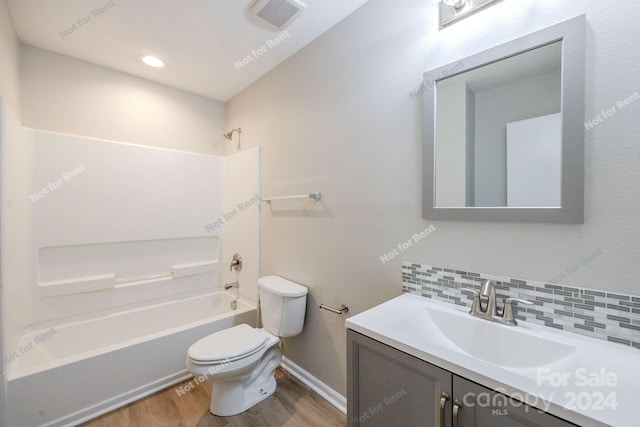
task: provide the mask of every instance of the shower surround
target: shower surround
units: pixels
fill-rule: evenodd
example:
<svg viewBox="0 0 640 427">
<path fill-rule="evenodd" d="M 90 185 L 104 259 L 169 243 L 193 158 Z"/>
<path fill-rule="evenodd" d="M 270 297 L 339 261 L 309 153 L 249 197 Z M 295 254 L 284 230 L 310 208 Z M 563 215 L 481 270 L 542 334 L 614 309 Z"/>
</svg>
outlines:
<svg viewBox="0 0 640 427">
<path fill-rule="evenodd" d="M 248 150 L 227 158 L 88 138 L 23 128 L 18 121 L 3 113 L 3 131 L 2 158 L 12 157 L 12 164 L 3 163 L 2 197 L 3 247 L 3 374 L 7 380 L 10 425 L 71 425 L 93 417 L 187 378 L 184 361 L 187 347 L 201 336 L 241 323 L 255 324 L 259 262 L 259 203 L 246 203 L 259 197 L 259 149 Z M 241 273 L 227 271 L 232 253 L 241 252 L 246 266 Z M 235 208 L 239 213 L 214 230 L 206 230 L 208 224 Z M 239 293 L 222 291 L 226 281 L 241 281 Z"/>
</svg>

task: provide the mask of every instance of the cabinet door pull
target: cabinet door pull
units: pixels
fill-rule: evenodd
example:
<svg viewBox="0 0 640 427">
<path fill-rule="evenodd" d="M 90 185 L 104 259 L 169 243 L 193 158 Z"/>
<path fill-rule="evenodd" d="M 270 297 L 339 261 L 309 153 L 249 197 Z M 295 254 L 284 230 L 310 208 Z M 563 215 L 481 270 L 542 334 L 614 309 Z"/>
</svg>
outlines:
<svg viewBox="0 0 640 427">
<path fill-rule="evenodd" d="M 445 427 L 445 407 L 447 402 L 450 398 L 449 394 L 445 392 L 441 392 L 440 407 L 440 427 Z"/>
<path fill-rule="evenodd" d="M 453 410 L 453 427 L 458 427 L 458 421 L 460 408 L 461 410 L 463 406 L 463 404 L 459 399 L 455 399 L 454 401 Z"/>
</svg>

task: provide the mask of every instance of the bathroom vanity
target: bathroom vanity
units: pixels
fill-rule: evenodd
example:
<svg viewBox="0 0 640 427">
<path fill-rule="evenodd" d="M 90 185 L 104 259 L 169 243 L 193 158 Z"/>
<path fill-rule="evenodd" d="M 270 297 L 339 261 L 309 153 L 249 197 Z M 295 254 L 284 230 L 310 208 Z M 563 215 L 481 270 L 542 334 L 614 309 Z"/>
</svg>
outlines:
<svg viewBox="0 0 640 427">
<path fill-rule="evenodd" d="M 381 426 L 418 426 L 501 427 L 533 426 L 548 427 L 563 427 L 575 425 L 498 393 L 430 363 L 424 361 L 349 329 L 348 334 L 348 365 L 351 370 L 348 377 L 349 406 L 348 425 L 355 426 L 362 424 Z"/>
<path fill-rule="evenodd" d="M 637 350 L 614 344 L 523 322 L 513 327 L 490 322 L 470 316 L 466 308 L 410 294 L 405 294 L 353 317 L 347 320 L 348 408 L 348 426 L 456 426 L 460 427 L 567 426 L 635 426 L 633 394 L 640 376 L 633 367 L 638 355 Z"/>
</svg>

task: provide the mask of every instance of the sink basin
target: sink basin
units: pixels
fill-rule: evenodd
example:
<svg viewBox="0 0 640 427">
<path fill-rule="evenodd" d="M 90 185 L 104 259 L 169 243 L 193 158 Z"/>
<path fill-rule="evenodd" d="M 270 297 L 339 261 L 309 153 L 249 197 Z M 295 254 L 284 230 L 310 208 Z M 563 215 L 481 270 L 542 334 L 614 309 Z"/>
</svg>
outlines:
<svg viewBox="0 0 640 427">
<path fill-rule="evenodd" d="M 520 370 L 547 367 L 567 359 L 576 353 L 576 347 L 563 341 L 551 332 L 541 332 L 531 329 L 525 324 L 514 326 L 508 326 L 471 316 L 466 308 L 429 300 L 418 309 L 405 312 L 395 320 L 381 325 L 386 334 L 396 337 L 408 343 L 422 344 L 430 348 L 435 347 L 472 357 L 505 369 Z"/>
<path fill-rule="evenodd" d="M 551 365 L 570 356 L 576 351 L 576 347 L 545 337 L 539 336 L 520 326 L 507 326 L 474 317 L 463 311 L 437 306 L 431 306 L 426 309 L 429 318 L 433 324 L 446 339 L 460 350 L 474 357 L 504 368 L 518 369 L 535 368 Z M 422 315 L 423 320 L 427 317 Z"/>
</svg>

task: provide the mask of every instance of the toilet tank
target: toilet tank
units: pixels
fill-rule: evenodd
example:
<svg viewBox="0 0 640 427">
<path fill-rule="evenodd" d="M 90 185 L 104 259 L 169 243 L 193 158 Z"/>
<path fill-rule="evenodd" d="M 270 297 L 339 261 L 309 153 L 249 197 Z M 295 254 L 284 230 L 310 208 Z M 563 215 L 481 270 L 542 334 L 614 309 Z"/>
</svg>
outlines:
<svg viewBox="0 0 640 427">
<path fill-rule="evenodd" d="M 265 276 L 258 279 L 260 298 L 261 312 L 261 316 L 263 327 L 276 336 L 285 338 L 297 335 L 302 331 L 303 327 L 306 309 L 306 300 L 308 289 L 303 286 L 278 276 Z"/>
</svg>

